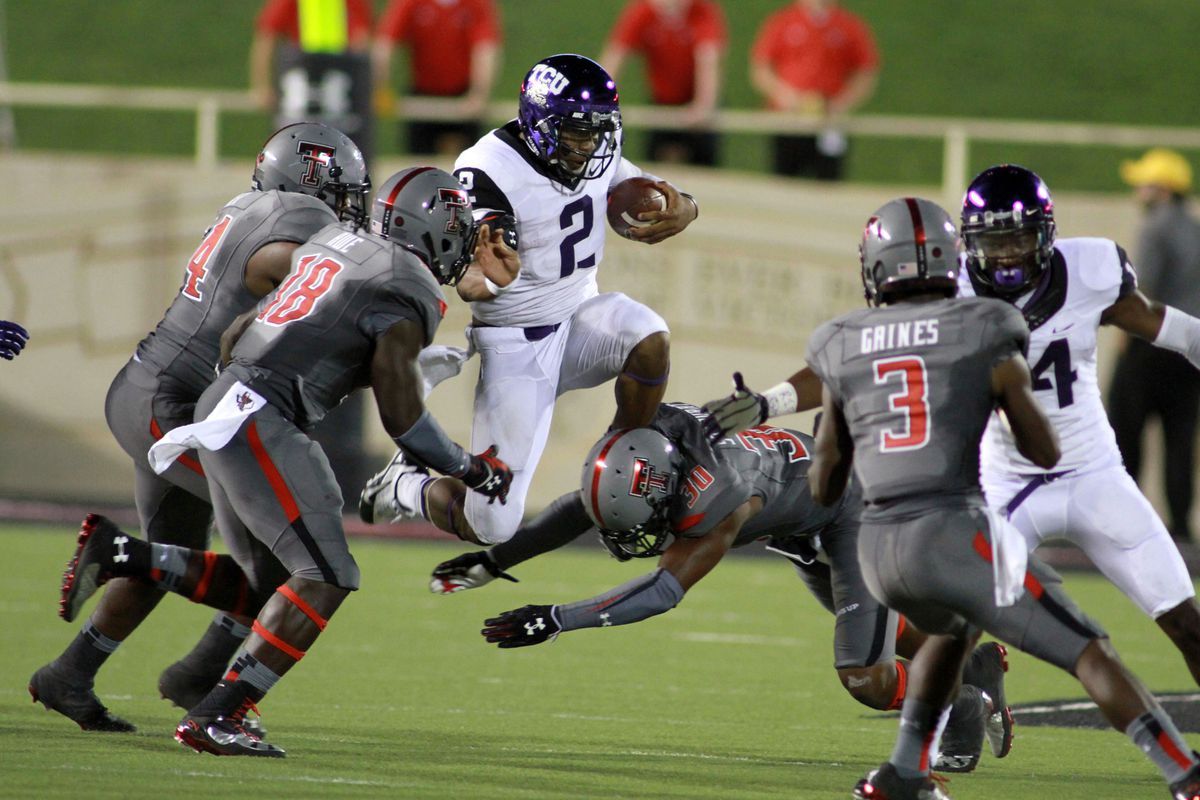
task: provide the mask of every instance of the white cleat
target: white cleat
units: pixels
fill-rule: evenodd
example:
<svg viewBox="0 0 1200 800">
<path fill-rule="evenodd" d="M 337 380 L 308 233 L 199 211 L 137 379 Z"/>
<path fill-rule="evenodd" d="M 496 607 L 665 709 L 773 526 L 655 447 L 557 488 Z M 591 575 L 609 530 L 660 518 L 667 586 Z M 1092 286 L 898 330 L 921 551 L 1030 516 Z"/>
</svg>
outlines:
<svg viewBox="0 0 1200 800">
<path fill-rule="evenodd" d="M 424 518 L 419 507 L 420 487 L 430 479 L 427 468 L 407 462 L 404 450 L 398 450 L 387 466 L 367 481 L 360 495 L 359 506 L 359 517 L 368 524 L 388 522 L 397 522 Z M 414 497 L 411 503 L 404 502 L 400 497 Z M 409 485 L 416 478 L 420 485 L 416 487 Z"/>
</svg>

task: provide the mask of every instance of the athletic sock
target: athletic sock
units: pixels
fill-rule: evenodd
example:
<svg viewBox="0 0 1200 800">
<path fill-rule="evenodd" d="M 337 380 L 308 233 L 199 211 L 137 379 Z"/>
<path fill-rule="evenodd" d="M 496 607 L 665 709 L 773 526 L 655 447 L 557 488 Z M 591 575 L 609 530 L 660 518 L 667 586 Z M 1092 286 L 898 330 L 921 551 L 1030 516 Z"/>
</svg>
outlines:
<svg viewBox="0 0 1200 800">
<path fill-rule="evenodd" d="M 82 627 L 80 631 L 58 660 L 62 664 L 87 675 L 94 676 L 106 660 L 120 645 L 121 641 L 112 639 L 104 635 L 89 619 Z"/>
<path fill-rule="evenodd" d="M 949 705 L 940 711 L 910 695 L 905 701 L 902 709 L 899 734 L 893 751 L 889 760 L 901 778 L 912 778 L 926 775 L 951 708 Z"/>
<path fill-rule="evenodd" d="M 1133 741 L 1152 761 L 1160 770 L 1168 783 L 1173 783 L 1181 779 L 1197 762 L 1194 754 L 1170 718 L 1161 708 L 1156 706 L 1137 718 L 1124 731 Z"/>
<path fill-rule="evenodd" d="M 177 591 L 179 584 L 186 575 L 190 556 L 193 551 L 187 548 L 169 544 L 151 543 L 149 547 L 150 555 L 149 568 L 150 578 L 162 589 L 173 592 Z"/>
<path fill-rule="evenodd" d="M 257 703 L 280 680 L 281 676 L 274 672 L 245 651 L 241 651 L 230 670 L 227 678 L 236 675 L 236 681 L 246 682 L 258 692 L 258 696 L 251 698 Z"/>
<path fill-rule="evenodd" d="M 189 653 L 179 660 L 178 665 L 189 672 L 206 674 L 212 672 L 223 673 L 226 667 L 250 632 L 250 628 L 240 623 L 232 617 L 222 612 L 218 612 L 201 638 Z"/>
</svg>

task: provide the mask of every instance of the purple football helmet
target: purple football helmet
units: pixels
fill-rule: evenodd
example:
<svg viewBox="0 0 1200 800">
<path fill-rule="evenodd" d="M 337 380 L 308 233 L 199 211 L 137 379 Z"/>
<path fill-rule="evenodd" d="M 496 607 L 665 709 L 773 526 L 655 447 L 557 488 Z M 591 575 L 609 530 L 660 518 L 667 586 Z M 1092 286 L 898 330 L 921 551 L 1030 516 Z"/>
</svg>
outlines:
<svg viewBox="0 0 1200 800">
<path fill-rule="evenodd" d="M 618 93 L 614 79 L 596 62 L 577 54 L 557 54 L 541 60 L 530 69 L 523 80 L 520 91 L 518 121 L 524 140 L 536 156 L 550 168 L 555 178 L 565 183 L 595 178 L 602 175 L 614 158 L 621 131 Z"/>
<path fill-rule="evenodd" d="M 961 233 L 966 253 L 966 266 L 975 283 L 990 295 L 1011 298 L 1030 289 L 1047 270 L 1053 257 L 1056 231 L 1052 198 L 1044 182 L 1034 172 L 1019 166 L 1006 164 L 992 167 L 979 174 L 970 184 L 964 197 L 961 220 Z"/>
</svg>

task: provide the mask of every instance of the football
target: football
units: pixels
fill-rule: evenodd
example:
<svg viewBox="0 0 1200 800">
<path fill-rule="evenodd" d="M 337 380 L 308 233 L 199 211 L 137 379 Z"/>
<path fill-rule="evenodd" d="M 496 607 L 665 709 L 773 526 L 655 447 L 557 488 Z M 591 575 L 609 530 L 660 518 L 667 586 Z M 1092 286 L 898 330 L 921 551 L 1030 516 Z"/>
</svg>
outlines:
<svg viewBox="0 0 1200 800">
<path fill-rule="evenodd" d="M 635 177 L 624 180 L 613 187 L 608 196 L 607 205 L 607 216 L 609 224 L 616 233 L 627 238 L 631 228 L 644 226 L 650 223 L 638 219 L 637 215 L 644 211 L 665 210 L 667 206 L 667 197 L 654 181 L 643 177 Z"/>
</svg>

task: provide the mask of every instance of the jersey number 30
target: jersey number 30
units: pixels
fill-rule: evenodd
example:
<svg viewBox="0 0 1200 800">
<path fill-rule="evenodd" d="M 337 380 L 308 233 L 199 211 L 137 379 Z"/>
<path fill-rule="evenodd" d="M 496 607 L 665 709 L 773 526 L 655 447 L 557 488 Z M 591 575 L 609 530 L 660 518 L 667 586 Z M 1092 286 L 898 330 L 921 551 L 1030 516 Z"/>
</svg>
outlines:
<svg viewBox="0 0 1200 800">
<path fill-rule="evenodd" d="M 873 362 L 874 381 L 877 386 L 899 381 L 899 390 L 888 395 L 889 409 L 903 415 L 903 427 L 883 429 L 880 434 L 880 452 L 894 452 L 912 450 L 925 446 L 929 441 L 931 422 L 929 413 L 927 372 L 923 359 L 919 356 L 902 356 L 880 359 Z"/>
</svg>

